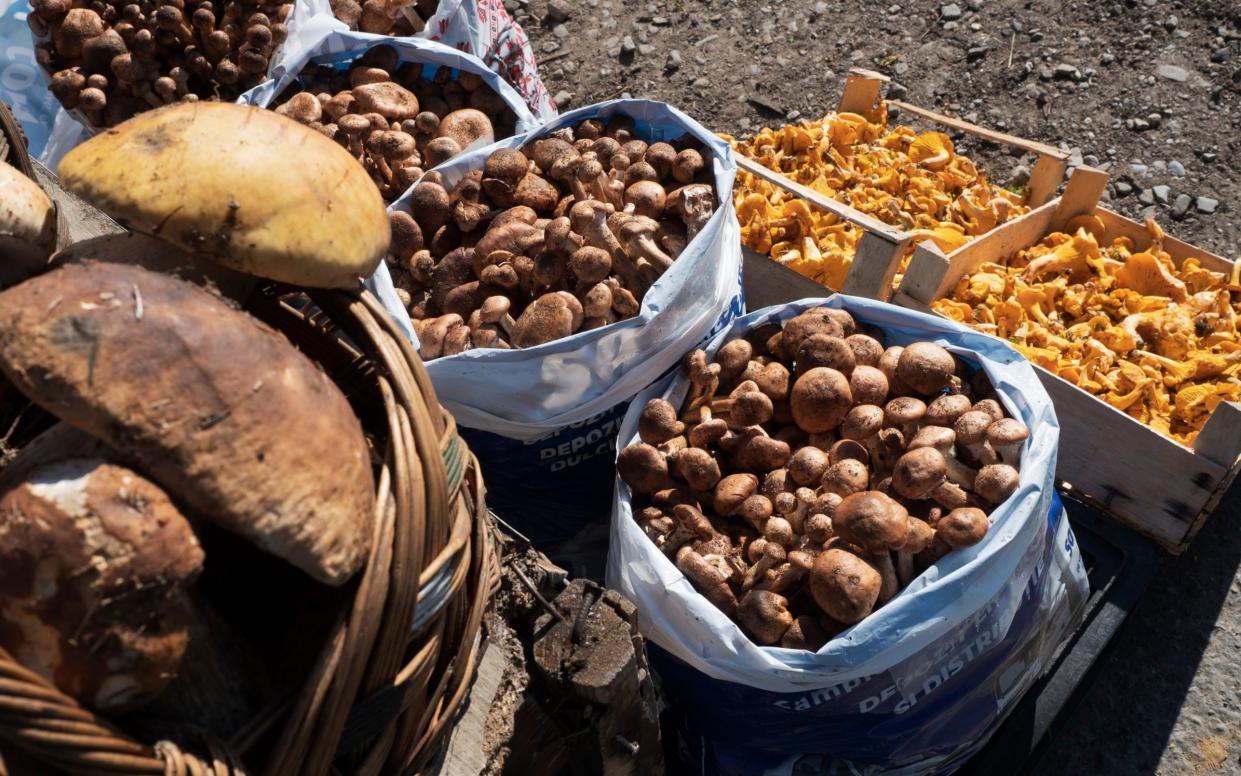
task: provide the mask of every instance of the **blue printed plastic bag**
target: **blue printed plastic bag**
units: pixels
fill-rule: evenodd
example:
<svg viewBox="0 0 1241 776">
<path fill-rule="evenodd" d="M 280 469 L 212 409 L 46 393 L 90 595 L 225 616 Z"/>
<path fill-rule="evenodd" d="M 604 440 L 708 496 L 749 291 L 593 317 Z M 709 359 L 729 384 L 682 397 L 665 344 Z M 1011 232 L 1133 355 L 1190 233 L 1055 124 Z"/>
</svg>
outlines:
<svg viewBox="0 0 1241 776">
<path fill-rule="evenodd" d="M 1050 400 L 1027 362 L 1005 343 L 943 319 L 868 300 L 838 295 L 768 308 L 740 318 L 711 341 L 708 352 L 764 323 L 785 321 L 813 305 L 841 308 L 886 332 L 889 345 L 932 340 L 985 371 L 1008 410 L 1032 430 L 1022 457 L 1020 488 L 991 514 L 992 527 L 980 545 L 949 553 L 874 614 L 833 639 L 817 653 L 757 646 L 725 615 L 704 599 L 634 523 L 628 487 L 618 480 L 606 582 L 636 603 L 642 632 L 654 646 L 652 659 L 676 723 L 685 761 L 693 773 L 716 776 L 897 773 L 920 774 L 952 770 L 981 747 L 1028 687 L 1040 676 L 1081 613 L 1087 592 L 1086 576 L 1073 536 L 1053 487 L 1059 429 Z M 621 444 L 635 442 L 638 416 L 647 400 L 661 395 L 678 406 L 688 388 L 676 374 L 636 397 L 621 429 Z"/>
<path fill-rule="evenodd" d="M 617 100 L 569 112 L 536 131 L 458 157 L 437 168 L 449 189 L 499 147 L 519 148 L 530 141 L 589 119 L 625 115 L 634 118 L 637 136 L 649 141 L 674 140 L 689 132 L 711 151 L 718 204 L 714 216 L 646 295 L 636 317 L 539 346 L 520 350 L 476 350 L 426 363 L 441 402 L 455 415 L 465 438 L 487 472 L 489 506 L 543 550 L 555 555 L 555 546 L 588 528 L 606 526 L 615 469 L 615 441 L 627 402 L 677 364 L 680 357 L 742 313 L 740 231 L 730 199 L 736 168 L 729 146 L 689 117 L 664 103 L 642 100 Z M 393 205 L 408 209 L 407 196 Z M 393 314 L 408 321 L 402 309 L 392 309 Z"/>
</svg>

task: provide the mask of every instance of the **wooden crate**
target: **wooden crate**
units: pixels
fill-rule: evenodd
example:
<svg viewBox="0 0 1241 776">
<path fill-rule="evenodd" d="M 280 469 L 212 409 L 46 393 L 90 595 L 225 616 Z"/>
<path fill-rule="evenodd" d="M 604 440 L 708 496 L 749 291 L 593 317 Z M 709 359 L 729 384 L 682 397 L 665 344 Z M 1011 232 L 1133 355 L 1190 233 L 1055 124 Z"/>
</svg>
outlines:
<svg viewBox="0 0 1241 776">
<path fill-rule="evenodd" d="M 827 211 L 863 230 L 841 292 L 887 301 L 892 293 L 892 283 L 913 237 L 907 233 L 798 183 L 740 154 L 735 154 L 739 168 L 791 193 L 819 209 Z M 1062 180 L 1067 166 L 1067 154 L 1052 146 L 991 130 L 923 108 L 895 100 L 881 101 L 880 88 L 890 79 L 876 72 L 855 68 L 849 72 L 837 111 L 855 113 L 877 121 L 885 106 L 913 115 L 944 128 L 963 132 L 991 142 L 1021 149 L 1038 156 L 1027 189 L 1026 204 L 1032 207 L 1043 205 L 1054 195 Z"/>
<path fill-rule="evenodd" d="M 1241 405 L 1224 402 L 1213 412 L 1191 448 L 1176 442 L 1038 365 L 1034 368 L 1053 401 L 1061 427 L 1057 475 L 1071 491 L 1175 553 L 1183 551 L 1219 501 L 1241 467 Z M 930 312 L 930 302 L 948 296 L 961 278 L 973 272 L 983 262 L 1003 259 L 1042 240 L 1048 233 L 1061 230 L 1070 218 L 1088 213 L 1098 216 L 1107 230 L 1101 243 L 1126 235 L 1140 248 L 1151 243 L 1146 227 L 1097 204 L 1108 180 L 1105 172 L 1079 167 L 1070 178 L 1063 195 L 945 256 L 930 240 L 918 245 L 893 301 L 907 307 Z M 1208 270 L 1233 273 L 1234 263 L 1166 235 L 1162 246 L 1178 264 L 1190 256 L 1198 257 Z"/>
</svg>

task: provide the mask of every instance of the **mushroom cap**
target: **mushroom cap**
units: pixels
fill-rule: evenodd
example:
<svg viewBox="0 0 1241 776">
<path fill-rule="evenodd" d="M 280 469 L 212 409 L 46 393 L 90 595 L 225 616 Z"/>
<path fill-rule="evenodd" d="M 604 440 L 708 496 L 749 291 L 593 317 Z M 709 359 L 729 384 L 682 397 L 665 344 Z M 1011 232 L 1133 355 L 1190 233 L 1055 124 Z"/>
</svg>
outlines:
<svg viewBox="0 0 1241 776">
<path fill-rule="evenodd" d="M 805 339 L 815 334 L 825 334 L 836 337 L 844 337 L 843 329 L 827 308 L 810 308 L 791 319 L 784 325 L 779 341 L 781 351 L 780 355 L 790 359 L 794 357 Z"/>
<path fill-rule="evenodd" d="M 830 465 L 824 472 L 821 478 L 821 486 L 824 492 L 837 494 L 843 498 L 853 494 L 865 491 L 869 484 L 869 469 L 865 462 L 851 458 L 844 458 Z"/>
<path fill-rule="evenodd" d="M 937 449 L 942 453 L 951 448 L 955 441 L 956 435 L 953 429 L 941 426 L 927 425 L 919 429 L 907 445 L 908 451 L 928 447 Z"/>
<path fill-rule="evenodd" d="M 902 396 L 891 400 L 884 407 L 886 425 L 892 426 L 902 426 L 921 422 L 924 418 L 926 407 L 925 403 L 916 397 Z"/>
<path fill-rule="evenodd" d="M 490 120 L 485 114 L 478 110 L 470 108 L 464 108 L 454 111 L 441 118 L 437 133 L 437 137 L 452 137 L 463 151 L 476 142 L 487 146 L 495 141 L 494 130 Z"/>
<path fill-rule="evenodd" d="M 750 635 L 760 644 L 768 645 L 778 643 L 794 621 L 788 609 L 788 600 L 782 595 L 767 590 L 751 589 L 740 601 L 737 610 L 737 618 Z"/>
<path fill-rule="evenodd" d="M 916 554 L 924 550 L 930 546 L 935 537 L 935 530 L 926 521 L 910 515 L 908 524 L 909 532 L 907 542 L 900 550 L 902 552 Z"/>
<path fill-rule="evenodd" d="M 453 137 L 436 137 L 426 144 L 423 150 L 424 161 L 427 167 L 434 167 L 456 156 L 462 152 L 463 148 Z"/>
<path fill-rule="evenodd" d="M 56 220 L 52 203 L 37 183 L 6 163 L 0 162 L 0 188 L 4 191 L 3 206 L 0 213 L 0 288 L 15 283 L 40 271 L 55 248 Z"/>
<path fill-rule="evenodd" d="M 276 108 L 276 112 L 304 124 L 319 121 L 323 114 L 323 107 L 315 95 L 309 92 L 299 92 L 291 97 L 285 102 Z"/>
<path fill-rule="evenodd" d="M 722 383 L 731 383 L 733 379 L 742 373 L 753 357 L 754 353 L 752 344 L 746 339 L 740 338 L 729 341 L 719 348 L 713 361 L 720 365 L 720 379 Z"/>
<path fill-rule="evenodd" d="M 771 399 L 755 387 L 755 390 L 743 392 L 733 398 L 730 416 L 735 423 L 740 426 L 748 426 L 761 425 L 771 420 L 774 410 Z"/>
<path fill-rule="evenodd" d="M 928 406 L 924 419 L 925 423 L 937 426 L 942 426 L 951 428 L 959 417 L 971 409 L 971 403 L 968 397 L 962 394 L 945 394 L 934 399 Z"/>
<path fill-rule="evenodd" d="M 948 546 L 954 548 L 965 548 L 979 543 L 985 536 L 989 527 L 988 517 L 983 510 L 973 507 L 961 507 L 953 510 L 939 520 L 935 527 L 935 535 Z"/>
<path fill-rule="evenodd" d="M 583 283 L 596 283 L 602 281 L 610 273 L 612 264 L 611 257 L 605 250 L 591 246 L 583 246 L 575 251 L 570 260 L 570 268 L 577 279 Z"/>
<path fill-rule="evenodd" d="M 532 347 L 570 336 L 580 327 L 583 319 L 583 310 L 580 301 L 569 292 L 559 291 L 542 295 L 528 306 L 514 322 L 511 333 L 511 344 L 518 348 Z"/>
<path fill-rule="evenodd" d="M 1001 420 L 1005 417 L 1003 409 L 999 402 L 994 399 L 983 399 L 975 404 L 973 409 L 977 411 L 982 412 L 990 417 L 993 422 Z"/>
<path fill-rule="evenodd" d="M 994 422 L 987 428 L 986 437 L 993 447 L 1019 444 L 1025 441 L 1029 435 L 1029 429 L 1020 421 L 1013 418 L 1004 418 Z"/>
<path fill-rule="evenodd" d="M 418 98 L 409 90 L 397 83 L 389 81 L 360 84 L 352 89 L 354 99 L 353 112 L 358 113 L 377 113 L 390 122 L 414 118 L 420 113 Z"/>
<path fill-rule="evenodd" d="M 690 447 L 678 451 L 673 457 L 678 473 L 691 489 L 695 491 L 705 491 L 712 490 L 720 480 L 721 476 L 720 467 L 714 456 L 706 450 L 694 447 Z"/>
<path fill-rule="evenodd" d="M 844 339 L 825 334 L 815 334 L 803 339 L 795 355 L 796 370 L 800 374 L 817 367 L 827 367 L 835 369 L 849 378 L 855 366 L 855 358 L 852 350 Z"/>
<path fill-rule="evenodd" d="M 908 512 L 901 504 L 883 493 L 876 491 L 863 491 L 846 496 L 833 514 L 833 528 L 838 536 L 868 552 L 877 552 L 898 549 L 908 541 Z"/>
<path fill-rule="evenodd" d="M 61 184 L 126 225 L 243 272 L 297 285 L 322 288 L 356 288 L 359 277 L 370 277 L 389 249 L 390 227 L 384 202 L 365 169 L 343 148 L 319 132 L 270 111 L 224 102 L 180 103 L 141 114 L 77 146 L 65 156 L 59 168 Z"/>
<path fill-rule="evenodd" d="M 867 334 L 852 334 L 844 339 L 853 352 L 855 364 L 876 367 L 884 351 L 883 345 L 877 340 Z"/>
<path fill-rule="evenodd" d="M 780 640 L 780 647 L 787 649 L 800 649 L 816 653 L 830 638 L 830 634 L 819 623 L 818 618 L 810 615 L 802 615 L 795 618 Z"/>
<path fill-rule="evenodd" d="M 738 473 L 729 475 L 719 480 L 715 487 L 712 504 L 715 514 L 724 517 L 730 516 L 741 507 L 742 503 L 757 491 L 759 483 L 758 479 L 755 475 L 748 473 Z"/>
<path fill-rule="evenodd" d="M 885 417 L 884 410 L 880 407 L 868 404 L 858 404 L 851 408 L 841 423 L 839 430 L 840 435 L 843 439 L 858 440 L 863 440 L 875 434 L 883 428 Z"/>
<path fill-rule="evenodd" d="M 1011 466 L 1006 464 L 992 464 L 980 469 L 974 483 L 974 492 L 980 497 L 993 504 L 999 504 L 1006 500 L 1019 486 L 1019 472 Z"/>
<path fill-rule="evenodd" d="M 857 555 L 837 547 L 831 547 L 819 555 L 811 571 L 809 587 L 815 602 L 827 614 L 841 623 L 852 624 L 859 622 L 871 613 L 878 598 L 882 584 L 882 577 L 876 569 Z"/>
<path fill-rule="evenodd" d="M 889 385 L 894 392 L 899 392 L 897 386 L 904 387 L 903 382 L 897 380 L 897 367 L 900 356 L 903 352 L 904 348 L 901 346 L 891 346 L 885 350 L 881 356 L 877 366 L 884 374 L 888 381 Z"/>
<path fill-rule="evenodd" d="M 495 150 L 487 159 L 484 165 L 484 177 L 505 180 L 515 184 L 528 171 L 529 161 L 520 150 L 509 148 Z"/>
<path fill-rule="evenodd" d="M 668 480 L 667 461 L 658 449 L 648 444 L 642 443 L 627 446 L 619 452 L 617 462 L 618 474 L 625 483 L 637 493 L 653 493 L 663 487 Z"/>
<path fill-rule="evenodd" d="M 527 206 L 540 213 L 550 213 L 556 206 L 559 194 L 554 184 L 539 175 L 532 173 L 527 173 L 518 182 L 513 197 L 514 203 Z"/>
<path fill-rule="evenodd" d="M 624 195 L 624 204 L 633 206 L 636 215 L 657 219 L 663 215 L 666 201 L 666 193 L 664 189 L 658 182 L 650 180 L 639 180 L 626 188 Z"/>
<path fill-rule="evenodd" d="M 892 471 L 892 487 L 899 494 L 907 498 L 916 499 L 926 498 L 934 488 L 944 481 L 946 469 L 946 462 L 939 450 L 933 447 L 921 447 L 908 451 L 898 459 Z"/>
<path fill-rule="evenodd" d="M 759 494 L 753 494 L 745 499 L 734 513 L 748 524 L 756 528 L 761 528 L 774 512 L 773 504 L 767 496 Z"/>
<path fill-rule="evenodd" d="M 873 366 L 860 364 L 855 366 L 849 380 L 854 401 L 860 404 L 882 405 L 887 399 L 889 392 L 889 381 L 882 371 Z"/>
<path fill-rule="evenodd" d="M 806 445 L 797 450 L 790 459 L 787 465 L 788 476 L 799 485 L 819 484 L 830 463 L 828 455 L 817 447 Z"/>
<path fill-rule="evenodd" d="M 685 425 L 677 419 L 676 409 L 668 402 L 661 398 L 652 398 L 644 408 L 639 419 L 639 435 L 643 442 L 654 445 L 659 445 L 683 433 Z"/>
<path fill-rule="evenodd" d="M 898 378 L 916 392 L 925 395 L 931 395 L 937 393 L 948 385 L 956 369 L 956 361 L 950 353 L 940 346 L 929 342 L 915 342 L 905 347 L 898 359 L 896 371 Z"/>
<path fill-rule="evenodd" d="M 806 372 L 796 380 L 790 392 L 790 408 L 796 425 L 808 433 L 820 433 L 834 429 L 840 424 L 852 405 L 852 396 L 848 381 L 840 371 L 826 367 L 816 367 Z"/>
<path fill-rule="evenodd" d="M 964 445 L 971 445 L 985 441 L 988 429 L 992 422 L 990 416 L 983 412 L 971 410 L 959 416 L 953 426 L 957 441 Z"/>
<path fill-rule="evenodd" d="M 790 382 L 790 375 L 788 369 L 781 363 L 774 361 L 769 363 L 759 372 L 754 375 L 754 382 L 758 385 L 759 389 L 775 402 L 784 402 L 788 397 Z"/>
</svg>

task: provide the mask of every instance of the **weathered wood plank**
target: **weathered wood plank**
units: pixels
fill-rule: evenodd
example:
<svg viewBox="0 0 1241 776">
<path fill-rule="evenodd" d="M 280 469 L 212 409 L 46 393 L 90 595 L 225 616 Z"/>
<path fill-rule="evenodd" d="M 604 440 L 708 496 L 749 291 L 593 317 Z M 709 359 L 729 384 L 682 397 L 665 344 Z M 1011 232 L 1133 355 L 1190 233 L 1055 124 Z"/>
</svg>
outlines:
<svg viewBox="0 0 1241 776">
<path fill-rule="evenodd" d="M 867 231 L 860 238 L 841 291 L 846 294 L 871 298 L 886 302 L 891 295 L 893 279 L 904 256 L 906 246 L 910 239 L 907 235 L 903 240 L 895 241 L 883 234 Z"/>
<path fill-rule="evenodd" d="M 808 298 L 818 298 L 830 296 L 834 291 L 751 249 L 743 247 L 743 274 L 746 310 L 750 312 L 770 306 Z"/>
<path fill-rule="evenodd" d="M 903 112 L 910 113 L 933 122 L 980 138 L 990 142 L 1012 146 L 1028 152 L 1054 158 L 1067 159 L 1068 154 L 1053 146 L 1005 133 L 985 128 L 967 121 L 939 113 L 935 111 L 897 100 L 888 100 L 887 104 Z"/>
<path fill-rule="evenodd" d="M 1040 155 L 1034 165 L 1027 185 L 1026 196 L 1026 204 L 1031 207 L 1037 207 L 1043 205 L 1053 197 L 1064 177 L 1067 166 L 1067 159 L 1049 155 Z"/>
</svg>

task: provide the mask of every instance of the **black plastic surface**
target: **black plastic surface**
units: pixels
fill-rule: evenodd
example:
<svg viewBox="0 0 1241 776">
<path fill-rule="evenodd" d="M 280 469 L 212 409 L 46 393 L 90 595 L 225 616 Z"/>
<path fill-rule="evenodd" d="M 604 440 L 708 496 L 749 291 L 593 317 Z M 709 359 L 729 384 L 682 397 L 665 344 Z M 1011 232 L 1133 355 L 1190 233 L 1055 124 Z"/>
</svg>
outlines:
<svg viewBox="0 0 1241 776">
<path fill-rule="evenodd" d="M 957 773 L 967 776 L 1002 773 L 1006 776 L 1018 776 L 1035 772 L 1047 742 L 1055 735 L 1092 684 L 1092 670 L 1154 576 L 1160 555 L 1156 545 L 1085 504 L 1061 494 L 1087 569 L 1091 592 L 1082 623 L 1058 654 L 1046 676 L 1033 686 L 984 749 Z"/>
</svg>

